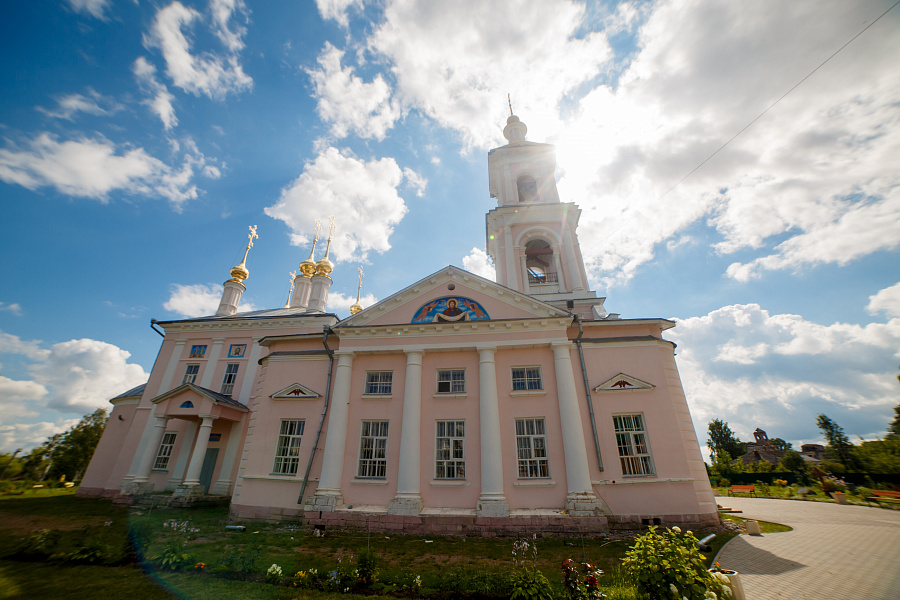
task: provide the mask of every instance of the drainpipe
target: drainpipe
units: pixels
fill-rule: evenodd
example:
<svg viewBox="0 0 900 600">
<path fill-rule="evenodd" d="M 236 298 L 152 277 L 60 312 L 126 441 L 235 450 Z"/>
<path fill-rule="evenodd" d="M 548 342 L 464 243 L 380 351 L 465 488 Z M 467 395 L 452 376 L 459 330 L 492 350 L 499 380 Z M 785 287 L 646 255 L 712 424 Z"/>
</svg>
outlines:
<svg viewBox="0 0 900 600">
<path fill-rule="evenodd" d="M 591 390 L 585 365 L 583 349 L 581 341 L 583 334 L 583 329 L 580 315 L 575 314 L 574 317 L 579 329 L 579 333 L 575 341 L 578 351 L 584 382 L 586 393 L 586 397 L 589 410 L 590 420 L 592 428 L 593 436 L 598 463 L 599 471 L 604 471 L 597 429 L 590 391 Z"/>
<path fill-rule="evenodd" d="M 327 344 L 327 340 L 328 334 L 332 332 L 331 328 L 327 325 L 323 327 L 323 335 L 322 342 L 326 352 L 329 357 L 329 367 L 327 377 L 325 400 L 318 427 L 314 443 L 303 479 L 300 492 L 297 503 L 302 505 L 305 491 L 307 487 L 312 465 L 323 428 L 324 422 L 329 404 L 331 389 L 332 375 L 334 363 L 334 354 Z"/>
</svg>

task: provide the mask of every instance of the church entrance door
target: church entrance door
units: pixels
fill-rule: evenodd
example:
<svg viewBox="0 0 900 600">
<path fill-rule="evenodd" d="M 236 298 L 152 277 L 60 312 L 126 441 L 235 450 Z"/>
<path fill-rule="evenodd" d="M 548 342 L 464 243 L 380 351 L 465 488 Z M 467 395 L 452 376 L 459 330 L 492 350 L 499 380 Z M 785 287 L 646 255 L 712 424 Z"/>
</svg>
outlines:
<svg viewBox="0 0 900 600">
<path fill-rule="evenodd" d="M 205 456 L 202 465 L 199 479 L 201 484 L 204 488 L 205 493 L 208 493 L 211 485 L 213 473 L 216 464 L 219 448 L 207 448 Z"/>
</svg>

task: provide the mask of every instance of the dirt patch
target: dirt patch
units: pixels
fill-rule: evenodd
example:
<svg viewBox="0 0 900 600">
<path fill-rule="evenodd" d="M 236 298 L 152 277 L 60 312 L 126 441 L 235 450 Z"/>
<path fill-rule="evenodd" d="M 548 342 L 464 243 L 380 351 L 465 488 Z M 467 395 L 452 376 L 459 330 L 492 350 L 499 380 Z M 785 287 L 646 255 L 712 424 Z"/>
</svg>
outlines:
<svg viewBox="0 0 900 600">
<path fill-rule="evenodd" d="M 40 529 L 61 530 L 72 530 L 79 529 L 87 525 L 94 526 L 105 524 L 109 519 L 103 516 L 83 517 L 74 521 L 69 517 L 62 517 L 47 515 L 19 515 L 0 511 L 0 531 L 6 532 L 8 535 L 17 536 L 27 535 Z"/>
</svg>

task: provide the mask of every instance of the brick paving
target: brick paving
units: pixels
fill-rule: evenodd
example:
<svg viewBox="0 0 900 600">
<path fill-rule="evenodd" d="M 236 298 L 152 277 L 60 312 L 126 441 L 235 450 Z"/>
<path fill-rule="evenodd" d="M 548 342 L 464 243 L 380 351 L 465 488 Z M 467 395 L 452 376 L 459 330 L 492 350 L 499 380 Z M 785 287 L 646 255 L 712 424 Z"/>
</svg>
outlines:
<svg viewBox="0 0 900 600">
<path fill-rule="evenodd" d="M 740 575 L 747 600 L 845 600 L 859 598 L 869 600 L 900 600 L 900 511 L 853 505 L 753 498 L 717 497 L 718 504 L 744 511 L 738 516 L 790 525 L 794 531 L 753 536 L 743 534 L 733 539 L 722 548 L 716 558 L 723 568 L 736 570 Z"/>
</svg>

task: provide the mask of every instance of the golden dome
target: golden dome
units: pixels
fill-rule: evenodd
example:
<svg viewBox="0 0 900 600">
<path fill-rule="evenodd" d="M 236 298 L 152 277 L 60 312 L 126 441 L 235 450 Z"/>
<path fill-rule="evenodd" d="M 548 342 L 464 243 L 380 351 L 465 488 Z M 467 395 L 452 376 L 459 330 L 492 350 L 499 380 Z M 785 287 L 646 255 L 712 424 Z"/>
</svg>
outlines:
<svg viewBox="0 0 900 600">
<path fill-rule="evenodd" d="M 249 272 L 244 265 L 243 261 L 241 264 L 233 267 L 230 271 L 233 280 L 241 283 L 249 277 Z"/>
<path fill-rule="evenodd" d="M 319 275 L 329 276 L 333 270 L 334 266 L 332 262 L 328 259 L 327 255 L 316 263 L 316 274 Z"/>
<path fill-rule="evenodd" d="M 362 305 L 358 302 L 352 305 L 349 310 L 352 315 L 354 315 L 358 313 L 363 310 L 363 309 Z"/>
<path fill-rule="evenodd" d="M 312 256 L 299 264 L 299 268 L 301 273 L 304 277 L 311 278 L 316 272 L 316 263 L 312 260 Z"/>
</svg>

